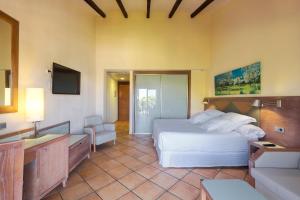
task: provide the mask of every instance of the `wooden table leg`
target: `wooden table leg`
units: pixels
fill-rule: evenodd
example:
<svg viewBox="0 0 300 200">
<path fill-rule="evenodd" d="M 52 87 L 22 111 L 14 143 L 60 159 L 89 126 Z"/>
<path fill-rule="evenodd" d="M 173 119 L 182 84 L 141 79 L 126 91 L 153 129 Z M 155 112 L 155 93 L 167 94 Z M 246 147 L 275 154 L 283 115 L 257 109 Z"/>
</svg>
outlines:
<svg viewBox="0 0 300 200">
<path fill-rule="evenodd" d="M 202 187 L 201 194 L 201 200 L 206 200 L 206 193 L 204 189 Z"/>
</svg>

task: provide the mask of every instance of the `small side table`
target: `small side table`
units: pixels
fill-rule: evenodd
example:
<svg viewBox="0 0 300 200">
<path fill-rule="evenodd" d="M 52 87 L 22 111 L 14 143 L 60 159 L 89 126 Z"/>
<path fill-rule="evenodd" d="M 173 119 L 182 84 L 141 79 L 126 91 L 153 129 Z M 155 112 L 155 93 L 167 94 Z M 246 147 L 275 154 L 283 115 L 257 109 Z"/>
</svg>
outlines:
<svg viewBox="0 0 300 200">
<path fill-rule="evenodd" d="M 215 180 L 210 180 L 206 179 L 201 182 L 201 189 L 202 187 L 201 196 L 201 200 L 266 200 L 264 196 L 259 193 L 252 187 L 247 183 L 245 181 L 233 179 L 221 180 L 223 179 Z"/>
<path fill-rule="evenodd" d="M 269 141 L 249 141 L 249 159 L 248 164 L 250 177 L 249 175 L 249 182 L 253 187 L 255 184 L 255 182 L 251 175 L 251 168 L 252 168 L 256 167 L 254 165 L 256 159 L 261 156 L 264 152 L 277 151 L 287 151 L 287 148 L 273 143 Z M 263 146 L 266 144 L 273 144 L 276 146 Z"/>
<path fill-rule="evenodd" d="M 250 141 L 249 144 L 249 158 L 255 154 L 258 150 L 267 151 L 276 151 L 285 150 L 285 147 L 278 145 L 268 141 Z M 276 146 L 265 146 L 263 145 L 267 145 L 269 144 L 273 144 Z"/>
</svg>

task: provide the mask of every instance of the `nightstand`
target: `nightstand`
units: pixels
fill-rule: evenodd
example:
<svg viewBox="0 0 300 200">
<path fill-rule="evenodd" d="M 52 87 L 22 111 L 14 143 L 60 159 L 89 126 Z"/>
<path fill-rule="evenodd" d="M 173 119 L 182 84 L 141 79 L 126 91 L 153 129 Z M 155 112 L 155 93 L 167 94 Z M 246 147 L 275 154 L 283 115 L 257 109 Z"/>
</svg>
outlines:
<svg viewBox="0 0 300 200">
<path fill-rule="evenodd" d="M 278 145 L 268 141 L 249 141 L 249 160 L 248 162 L 249 174 L 251 174 L 251 168 L 252 168 L 256 167 L 254 165 L 256 159 L 261 156 L 264 152 L 269 151 L 284 151 L 286 148 L 282 146 Z M 249 182 L 253 187 L 255 184 L 254 180 L 251 175 L 249 177 Z M 276 146 L 263 146 L 266 144 L 273 144 Z"/>
<path fill-rule="evenodd" d="M 281 152 L 296 151 L 300 149 L 298 148 L 289 148 L 279 145 L 273 143 L 268 141 L 250 141 L 249 144 L 249 160 L 248 164 L 249 170 L 249 175 L 250 173 L 251 175 L 251 168 L 254 168 L 255 166 L 255 161 L 266 152 Z M 253 187 L 254 185 L 254 179 L 250 176 L 249 181 L 249 182 Z M 266 144 L 273 144 L 276 146 L 263 146 Z"/>
<path fill-rule="evenodd" d="M 286 148 L 282 146 L 278 145 L 268 141 L 250 141 L 249 144 L 249 158 L 253 157 L 253 156 L 255 157 L 256 152 L 260 150 L 261 151 L 278 151 L 285 150 Z M 270 145 L 268 144 L 273 144 L 276 146 L 264 146 L 266 145 Z"/>
</svg>

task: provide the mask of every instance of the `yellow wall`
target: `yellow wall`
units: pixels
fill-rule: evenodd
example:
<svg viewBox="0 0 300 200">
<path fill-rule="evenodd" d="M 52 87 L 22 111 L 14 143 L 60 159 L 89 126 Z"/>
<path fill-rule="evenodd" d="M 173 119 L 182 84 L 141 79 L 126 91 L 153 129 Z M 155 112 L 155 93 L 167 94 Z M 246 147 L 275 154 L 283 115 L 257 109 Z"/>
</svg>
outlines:
<svg viewBox="0 0 300 200">
<path fill-rule="evenodd" d="M 232 0 L 216 13 L 215 14 L 212 21 L 212 47 L 211 62 L 212 66 L 208 80 L 209 84 L 208 92 L 210 96 L 214 96 L 214 86 L 213 79 L 214 75 L 225 72 L 238 67 L 247 65 L 258 61 L 262 61 L 262 95 L 300 95 L 299 87 L 300 83 L 300 14 L 299 10 L 300 6 L 300 0 Z"/>
<path fill-rule="evenodd" d="M 24 108 L 24 92 L 26 87 L 41 87 L 45 88 L 45 119 L 40 126 L 44 126 L 68 120 L 71 120 L 72 130 L 78 130 L 83 128 L 83 117 L 95 113 L 95 15 L 84 1 L 62 0 L 16 0 L 12 1 L 4 0 L 0 0 L 0 6 L 1 10 L 18 20 L 20 24 L 19 61 L 19 113 L 0 114 L 0 122 L 7 122 L 8 128 L 0 132 L 3 133 L 29 127 L 33 125 L 25 121 Z M 47 70 L 52 68 L 52 62 L 57 62 L 77 70 L 81 71 L 81 96 L 69 95 L 53 95 L 50 88 L 51 80 Z"/>
<path fill-rule="evenodd" d="M 205 84 L 205 72 L 201 72 L 200 69 L 206 69 L 209 65 L 210 42 L 209 35 L 210 29 L 209 20 L 204 17 L 191 20 L 188 13 L 183 13 L 177 12 L 173 19 L 168 19 L 166 13 L 153 12 L 150 19 L 145 18 L 145 12 L 131 12 L 128 19 L 122 18 L 119 11 L 115 13 L 110 13 L 106 19 L 98 18 L 97 23 L 97 48 L 96 52 L 97 78 L 97 112 L 103 113 L 104 71 L 108 69 L 129 70 L 180 70 L 193 69 L 192 74 L 192 113 L 201 110 L 203 105 L 201 98 L 205 96 L 204 86 Z"/>
<path fill-rule="evenodd" d="M 105 112 L 104 116 L 105 116 L 107 122 L 114 122 L 118 120 L 118 93 L 117 95 L 118 89 L 118 82 L 114 79 L 111 76 L 107 75 L 106 82 L 106 101 Z"/>
</svg>

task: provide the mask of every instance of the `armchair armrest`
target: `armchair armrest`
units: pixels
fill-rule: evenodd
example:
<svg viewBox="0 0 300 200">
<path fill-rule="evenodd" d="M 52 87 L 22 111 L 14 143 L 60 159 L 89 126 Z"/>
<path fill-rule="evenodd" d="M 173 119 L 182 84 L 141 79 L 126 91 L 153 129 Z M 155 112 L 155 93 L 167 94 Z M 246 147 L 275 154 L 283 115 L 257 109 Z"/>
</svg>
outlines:
<svg viewBox="0 0 300 200">
<path fill-rule="evenodd" d="M 265 152 L 259 157 L 254 161 L 255 165 L 255 168 L 260 168 L 258 167 L 265 168 L 291 168 L 289 169 L 297 168 L 299 167 L 300 153 L 300 151 L 271 151 L 269 152 Z"/>
<path fill-rule="evenodd" d="M 96 126 L 93 126 L 91 125 L 89 126 L 84 127 L 84 133 L 86 133 L 90 135 L 91 143 L 92 144 L 93 144 L 94 153 L 96 150 L 96 143 L 95 145 L 96 141 Z"/>
<path fill-rule="evenodd" d="M 109 131 L 115 131 L 115 124 L 113 123 L 105 123 L 103 124 L 104 130 Z"/>
<path fill-rule="evenodd" d="M 93 136 L 93 134 L 95 131 L 95 127 L 93 126 L 86 126 L 88 127 L 84 127 L 84 133 L 88 134 L 92 136 Z"/>
</svg>

